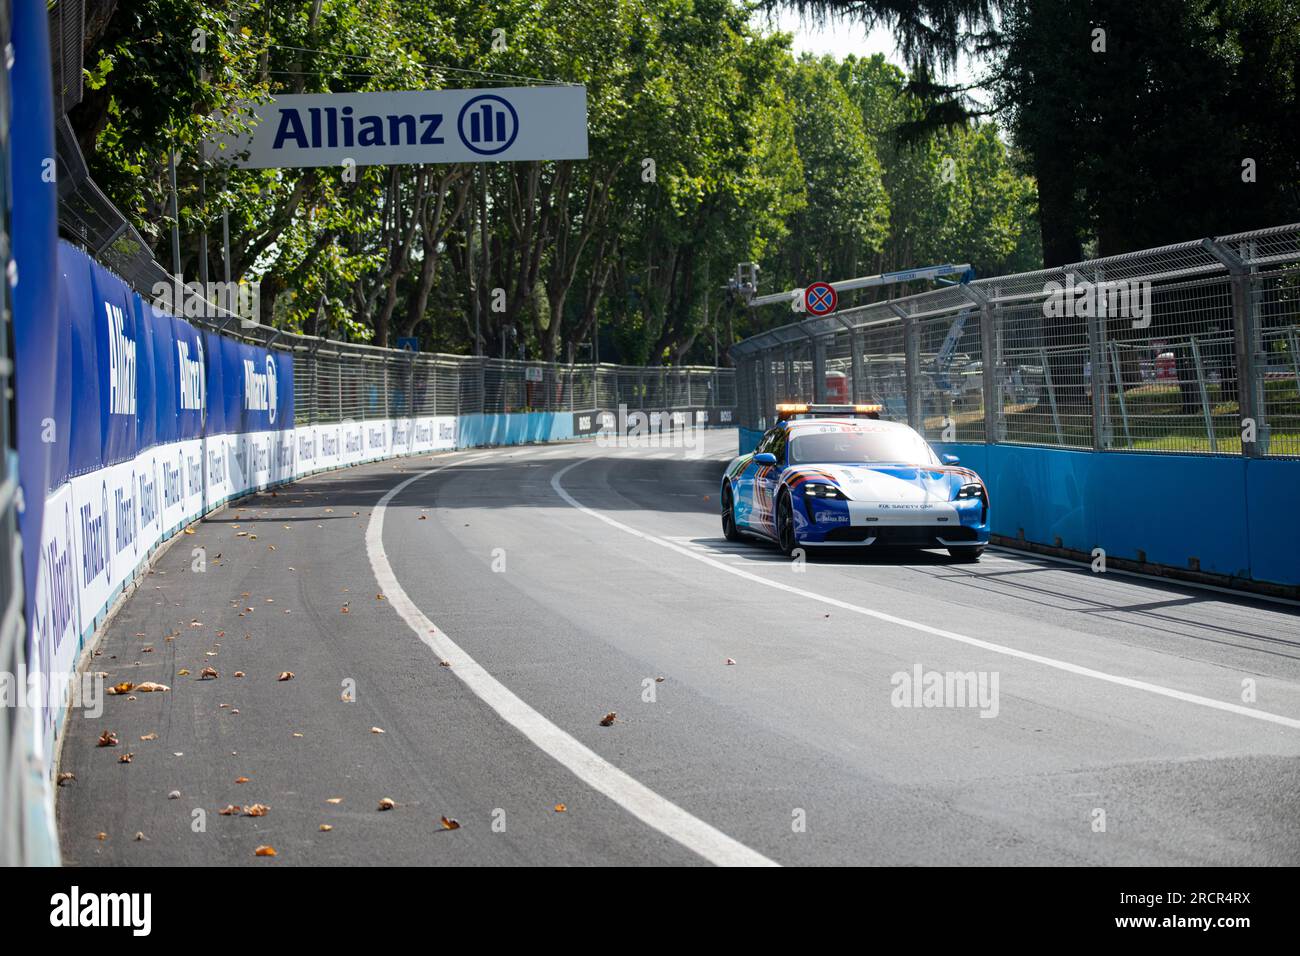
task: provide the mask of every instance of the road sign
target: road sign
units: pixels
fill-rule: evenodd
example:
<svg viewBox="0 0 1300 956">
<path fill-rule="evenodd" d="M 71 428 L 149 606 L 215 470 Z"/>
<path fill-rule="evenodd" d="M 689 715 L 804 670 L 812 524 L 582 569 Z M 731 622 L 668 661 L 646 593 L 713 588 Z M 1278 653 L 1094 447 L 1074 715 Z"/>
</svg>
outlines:
<svg viewBox="0 0 1300 956">
<path fill-rule="evenodd" d="M 543 379 L 543 368 L 536 366 L 529 366 L 525 368 L 525 381 L 532 382 L 541 382 Z"/>
<path fill-rule="evenodd" d="M 837 304 L 837 293 L 831 285 L 822 281 L 811 283 L 804 291 L 804 303 L 806 312 L 815 315 L 828 315 L 835 311 Z"/>
<path fill-rule="evenodd" d="M 415 352 L 419 352 L 419 341 L 418 337 L 396 337 L 396 347 L 401 350 Z"/>
<path fill-rule="evenodd" d="M 259 168 L 501 161 L 583 159 L 588 158 L 586 90 L 580 85 L 565 85 L 473 90 L 430 90 L 319 94 L 289 94 L 242 107 L 252 128 L 248 133 L 216 140 L 208 156 L 240 167 Z"/>
</svg>

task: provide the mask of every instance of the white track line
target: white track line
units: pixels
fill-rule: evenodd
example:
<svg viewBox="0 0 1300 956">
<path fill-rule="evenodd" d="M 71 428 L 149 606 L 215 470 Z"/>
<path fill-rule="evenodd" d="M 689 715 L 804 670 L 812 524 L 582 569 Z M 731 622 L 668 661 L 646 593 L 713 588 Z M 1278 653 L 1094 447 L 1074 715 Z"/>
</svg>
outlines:
<svg viewBox="0 0 1300 956">
<path fill-rule="evenodd" d="M 560 480 L 568 471 L 602 456 L 591 456 L 560 469 L 551 479 L 551 486 L 565 502 L 580 511 L 624 532 L 747 580 L 828 605 L 931 635 L 1039 664 L 1069 673 L 1295 729 L 1300 729 L 1299 719 L 1197 695 L 1132 678 L 1116 675 L 905 619 L 770 579 L 724 563 L 705 554 L 629 526 L 578 502 L 562 486 Z"/>
<path fill-rule="evenodd" d="M 742 844 L 659 795 L 607 761 L 537 712 L 492 676 L 423 614 L 398 583 L 381 541 L 387 504 L 412 482 L 452 467 L 490 456 L 483 454 L 447 463 L 411 476 L 384 494 L 372 510 L 366 533 L 366 550 L 381 592 L 398 614 L 439 659 L 451 662 L 451 672 L 503 719 L 578 778 L 647 825 L 714 864 L 734 866 L 774 866 L 778 864 Z"/>
</svg>

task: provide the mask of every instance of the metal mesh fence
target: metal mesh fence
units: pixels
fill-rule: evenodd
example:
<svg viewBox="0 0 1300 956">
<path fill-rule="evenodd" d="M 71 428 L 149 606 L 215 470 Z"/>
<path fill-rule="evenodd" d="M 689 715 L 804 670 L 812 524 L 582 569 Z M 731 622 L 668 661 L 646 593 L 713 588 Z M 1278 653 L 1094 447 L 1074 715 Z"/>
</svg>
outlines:
<svg viewBox="0 0 1300 956">
<path fill-rule="evenodd" d="M 978 280 L 783 326 L 731 346 L 737 373 L 737 417 L 742 428 L 768 428 L 774 405 L 780 400 L 880 401 L 888 417 L 909 423 L 931 440 L 1028 444 L 1083 449 L 1300 458 L 1300 223 L 1148 250 L 1049 270 Z"/>
<path fill-rule="evenodd" d="M 736 403 L 735 370 L 709 367 L 653 367 L 572 365 L 390 350 L 287 334 L 265 327 L 242 328 L 230 322 L 224 333 L 251 343 L 291 351 L 295 362 L 295 424 L 316 424 L 355 420 L 444 415 L 615 410 L 621 403 L 631 408 L 673 409 L 731 407 Z"/>
</svg>

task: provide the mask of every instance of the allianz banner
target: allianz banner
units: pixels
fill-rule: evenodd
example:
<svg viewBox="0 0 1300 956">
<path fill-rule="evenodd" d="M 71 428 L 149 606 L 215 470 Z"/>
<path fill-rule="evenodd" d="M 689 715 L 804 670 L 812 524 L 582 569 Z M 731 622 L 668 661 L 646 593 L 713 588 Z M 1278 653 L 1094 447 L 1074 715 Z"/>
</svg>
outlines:
<svg viewBox="0 0 1300 956">
<path fill-rule="evenodd" d="M 251 132 L 213 142 L 209 157 L 232 165 L 255 168 L 586 159 L 588 155 L 586 89 L 578 84 L 490 89 L 393 91 L 283 95 L 242 108 Z"/>
</svg>

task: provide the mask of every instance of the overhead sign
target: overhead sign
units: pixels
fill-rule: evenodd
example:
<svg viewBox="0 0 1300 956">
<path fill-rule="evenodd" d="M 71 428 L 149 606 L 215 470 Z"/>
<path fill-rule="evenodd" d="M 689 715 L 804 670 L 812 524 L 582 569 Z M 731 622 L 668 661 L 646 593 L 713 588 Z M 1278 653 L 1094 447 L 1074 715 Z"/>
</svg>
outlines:
<svg viewBox="0 0 1300 956">
<path fill-rule="evenodd" d="M 396 347 L 400 350 L 415 352 L 419 352 L 419 338 L 413 336 L 409 337 L 396 337 Z"/>
<path fill-rule="evenodd" d="M 246 107 L 252 128 L 249 133 L 217 140 L 210 156 L 239 167 L 256 168 L 387 165 L 433 163 L 583 159 L 588 158 L 586 92 L 583 86 L 540 86 L 516 88 L 285 95 Z"/>
<path fill-rule="evenodd" d="M 827 315 L 835 311 L 837 304 L 837 294 L 834 288 L 826 282 L 819 281 L 811 284 L 804 290 L 804 304 L 806 312 L 815 315 Z"/>
</svg>

